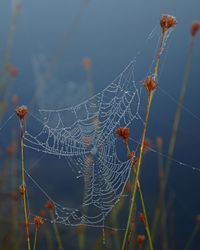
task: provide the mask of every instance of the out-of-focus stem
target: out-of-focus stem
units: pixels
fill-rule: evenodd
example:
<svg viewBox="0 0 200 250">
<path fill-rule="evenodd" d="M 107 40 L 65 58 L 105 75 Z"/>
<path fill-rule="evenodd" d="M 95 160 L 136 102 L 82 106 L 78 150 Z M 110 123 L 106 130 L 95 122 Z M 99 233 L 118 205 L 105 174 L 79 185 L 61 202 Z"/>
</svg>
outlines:
<svg viewBox="0 0 200 250">
<path fill-rule="evenodd" d="M 190 44 L 189 48 L 188 57 L 186 65 L 185 72 L 181 89 L 177 106 L 175 114 L 174 119 L 171 136 L 170 139 L 168 151 L 168 156 L 169 156 L 167 160 L 165 169 L 166 169 L 165 173 L 165 177 L 164 188 L 165 188 L 167 184 L 168 178 L 170 171 L 171 163 L 171 159 L 173 155 L 175 147 L 178 129 L 181 117 L 182 110 L 186 92 L 189 81 L 189 76 L 192 60 L 192 55 L 194 43 L 194 38 L 192 38 Z"/>
<path fill-rule="evenodd" d="M 52 210 L 50 210 L 50 213 L 51 219 L 53 222 L 53 227 L 56 238 L 58 244 L 59 250 L 64 250 L 62 243 L 61 236 L 60 238 L 60 233 L 59 233 L 57 225 L 56 226 L 54 215 Z"/>
<path fill-rule="evenodd" d="M 199 226 L 200 225 L 196 224 L 193 230 L 191 235 L 188 240 L 184 249 L 185 250 L 190 250 L 195 237 L 197 234 L 199 230 Z"/>
</svg>

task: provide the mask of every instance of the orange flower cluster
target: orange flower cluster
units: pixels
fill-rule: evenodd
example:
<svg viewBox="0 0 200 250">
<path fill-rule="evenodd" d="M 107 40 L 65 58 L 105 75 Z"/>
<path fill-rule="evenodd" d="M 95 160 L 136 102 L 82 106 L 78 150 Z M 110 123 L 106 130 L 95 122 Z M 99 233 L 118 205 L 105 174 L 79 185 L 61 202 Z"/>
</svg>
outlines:
<svg viewBox="0 0 200 250">
<path fill-rule="evenodd" d="M 155 89 L 157 86 L 156 82 L 153 80 L 152 76 L 148 76 L 146 79 L 145 81 L 144 79 L 144 85 L 148 92 L 149 93 L 150 93 L 155 90 Z"/>
<path fill-rule="evenodd" d="M 132 189 L 132 185 L 131 181 L 128 181 L 125 187 L 125 191 L 128 193 L 131 193 Z"/>
<path fill-rule="evenodd" d="M 48 200 L 45 205 L 45 209 L 46 208 L 50 210 L 53 210 L 54 208 L 53 202 L 49 200 Z"/>
<path fill-rule="evenodd" d="M 197 21 L 193 22 L 193 23 L 191 27 L 191 34 L 193 38 L 195 37 L 197 33 L 200 29 L 200 21 Z"/>
<path fill-rule="evenodd" d="M 200 224 L 200 215 L 199 213 L 196 217 L 196 222 L 199 226 Z"/>
<path fill-rule="evenodd" d="M 123 128 L 121 127 L 116 129 L 116 134 L 117 136 L 122 138 L 127 145 L 128 142 L 129 135 L 130 133 L 130 129 L 128 128 Z"/>
<path fill-rule="evenodd" d="M 91 60 L 91 59 L 87 57 L 83 59 L 82 62 L 83 68 L 87 71 L 89 71 L 91 68 L 91 63 L 92 65 Z"/>
<path fill-rule="evenodd" d="M 143 145 L 143 150 L 145 153 L 149 151 L 151 148 L 151 144 L 150 140 L 146 139 L 145 138 Z"/>
<path fill-rule="evenodd" d="M 162 137 L 157 137 L 156 142 L 158 146 L 162 146 L 163 142 L 163 141 Z"/>
<path fill-rule="evenodd" d="M 133 152 L 128 153 L 128 159 L 130 160 L 134 158 L 135 156 L 135 151 L 131 151 Z"/>
<path fill-rule="evenodd" d="M 136 240 L 139 247 L 141 249 L 143 243 L 145 239 L 145 236 L 140 234 L 138 235 L 137 236 Z"/>
<path fill-rule="evenodd" d="M 86 228 L 85 225 L 79 225 L 76 230 L 77 234 L 85 233 L 84 232 Z"/>
<path fill-rule="evenodd" d="M 7 146 L 6 153 L 10 156 L 11 156 L 15 154 L 17 150 L 17 146 L 16 142 L 13 141 L 8 147 Z"/>
<path fill-rule="evenodd" d="M 145 217 L 143 213 L 141 213 L 140 212 L 139 217 L 140 222 L 144 224 L 145 226 L 146 220 L 145 222 Z"/>
<path fill-rule="evenodd" d="M 38 230 L 41 225 L 45 223 L 44 222 L 41 216 L 35 216 L 34 219 L 34 223 L 37 230 Z"/>
<path fill-rule="evenodd" d="M 25 106 L 23 105 L 17 108 L 16 109 L 16 113 L 20 120 L 24 120 L 25 117 L 28 112 L 28 108 Z"/>
<path fill-rule="evenodd" d="M 17 68 L 10 64 L 6 64 L 5 66 L 6 70 L 11 77 L 17 77 L 19 73 L 19 70 Z"/>
<path fill-rule="evenodd" d="M 175 17 L 170 15 L 162 15 L 161 19 L 160 20 L 160 25 L 162 29 L 163 34 L 164 33 L 169 29 L 175 27 L 175 26 L 177 23 L 177 21 Z"/>
<path fill-rule="evenodd" d="M 22 185 L 20 185 L 19 190 L 20 195 L 23 196 L 25 194 L 26 190 L 24 186 Z"/>
<path fill-rule="evenodd" d="M 18 101 L 19 101 L 19 97 L 17 95 L 13 95 L 11 98 L 11 100 L 13 104 L 13 105 L 17 105 Z"/>
</svg>

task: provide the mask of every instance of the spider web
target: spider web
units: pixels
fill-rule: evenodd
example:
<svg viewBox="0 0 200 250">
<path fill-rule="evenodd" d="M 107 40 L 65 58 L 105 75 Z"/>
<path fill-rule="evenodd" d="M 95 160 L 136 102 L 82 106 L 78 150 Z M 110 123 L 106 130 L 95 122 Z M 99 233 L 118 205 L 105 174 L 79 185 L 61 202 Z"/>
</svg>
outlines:
<svg viewBox="0 0 200 250">
<path fill-rule="evenodd" d="M 106 217 L 119 199 L 128 180 L 131 168 L 131 160 L 127 160 L 123 161 L 119 159 L 116 149 L 116 140 L 115 129 L 118 127 L 126 127 L 134 120 L 141 120 L 139 113 L 140 101 L 140 91 L 134 79 L 134 67 L 135 61 L 132 61 L 117 78 L 102 91 L 84 102 L 78 105 L 72 107 L 56 110 L 39 110 L 44 120 L 41 131 L 34 136 L 30 131 L 25 131 L 25 146 L 34 150 L 61 157 L 65 157 L 68 163 L 71 167 L 78 178 L 83 176 L 85 183 L 85 191 L 82 206 L 75 209 L 64 207 L 54 201 L 56 217 L 56 222 L 68 225 L 77 225 L 82 224 L 94 226 L 102 226 Z"/>
</svg>

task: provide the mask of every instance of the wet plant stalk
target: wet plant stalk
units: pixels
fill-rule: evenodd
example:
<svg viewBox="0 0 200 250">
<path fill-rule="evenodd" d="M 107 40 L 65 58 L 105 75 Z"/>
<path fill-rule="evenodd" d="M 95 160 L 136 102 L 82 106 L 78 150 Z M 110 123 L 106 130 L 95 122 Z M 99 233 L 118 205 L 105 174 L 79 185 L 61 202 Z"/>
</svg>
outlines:
<svg viewBox="0 0 200 250">
<path fill-rule="evenodd" d="M 62 243 L 62 242 L 58 229 L 57 225 L 56 225 L 54 216 L 53 211 L 50 210 L 50 215 L 53 222 L 53 227 L 56 238 L 58 244 L 59 250 L 64 250 Z"/>
<path fill-rule="evenodd" d="M 189 239 L 188 238 L 188 242 L 187 242 L 185 247 L 184 250 L 190 250 L 191 248 L 191 246 L 193 242 L 195 237 L 199 230 L 199 226 L 200 225 L 196 224 Z"/>
<path fill-rule="evenodd" d="M 144 124 L 144 128 L 142 138 L 142 142 L 141 142 L 139 158 L 138 163 L 135 179 L 133 190 L 133 192 L 131 200 L 131 205 L 130 207 L 128 219 L 126 229 L 122 246 L 122 250 L 124 250 L 126 245 L 128 233 L 131 221 L 133 209 L 135 202 L 136 193 L 137 189 L 139 176 L 141 164 L 142 157 L 143 151 L 143 147 L 145 139 L 147 127 L 147 125 L 150 109 L 152 98 L 152 91 L 148 96 L 148 102 L 147 107 L 146 116 Z M 151 250 L 154 248 L 150 248 Z"/>
<path fill-rule="evenodd" d="M 35 232 L 34 241 L 34 245 L 33 250 L 36 250 L 37 237 L 38 233 L 38 229 L 36 227 Z"/>
<path fill-rule="evenodd" d="M 151 249 L 153 249 L 153 247 L 150 231 L 149 227 L 148 218 L 146 210 L 146 208 L 143 195 L 139 179 L 138 180 L 137 184 L 138 186 L 139 194 L 141 202 L 143 214 L 144 214 L 145 222 L 145 228 L 147 235 L 149 243 L 150 250 Z M 130 229 L 129 235 L 126 245 L 127 250 L 130 242 L 130 241 L 133 228 L 133 225 Z M 136 175 L 136 168 L 137 170 L 136 165 L 133 160 L 132 163 L 133 168 L 134 172 L 135 177 Z M 131 153 L 130 149 L 128 145 L 129 144 L 126 144 L 127 150 L 129 154 Z M 132 222 L 133 224 L 133 219 Z"/>
<path fill-rule="evenodd" d="M 30 238 L 29 227 L 29 223 L 27 213 L 26 195 L 26 193 L 24 193 L 22 198 L 23 200 L 24 213 L 25 223 L 26 235 L 28 250 L 32 249 L 30 247 Z M 22 187 L 25 191 L 26 190 L 25 187 L 25 179 L 24 175 L 25 171 L 24 162 L 24 149 L 23 132 L 24 127 L 23 125 L 23 121 L 20 121 L 21 131 L 21 155 L 22 171 Z"/>
<path fill-rule="evenodd" d="M 186 92 L 189 81 L 188 82 L 189 76 L 192 60 L 192 55 L 194 43 L 194 38 L 191 39 L 191 40 L 189 49 L 187 62 L 184 75 L 183 82 L 180 93 L 176 111 L 173 124 L 171 136 L 169 144 L 168 155 L 169 156 L 167 161 L 166 164 L 165 180 L 164 187 L 165 188 L 167 184 L 168 178 L 170 171 L 171 163 L 171 159 L 173 155 L 175 147 L 178 129 L 181 117 L 182 110 Z"/>
<path fill-rule="evenodd" d="M 168 242 L 166 230 L 165 226 L 166 222 L 166 216 L 164 196 L 164 169 L 163 167 L 164 165 L 162 153 L 162 142 L 160 143 L 157 142 L 158 158 L 159 179 L 160 185 L 160 191 L 158 200 L 157 204 L 153 218 L 153 221 L 151 231 L 152 241 L 154 242 L 157 232 L 159 220 L 162 219 L 162 234 L 163 238 L 162 243 L 163 247 L 162 248 L 163 250 L 167 250 L 168 248 Z M 161 218 L 161 211 L 162 209 L 163 218 Z"/>
<path fill-rule="evenodd" d="M 148 99 L 146 113 L 145 118 L 143 131 L 141 143 L 139 156 L 138 163 L 135 180 L 134 184 L 132 197 L 131 201 L 131 205 L 129 210 L 129 214 L 127 222 L 127 224 L 125 232 L 122 246 L 122 250 L 124 250 L 126 245 L 128 233 L 131 221 L 133 209 L 135 202 L 136 194 L 138 183 L 141 165 L 143 153 L 144 143 L 146 135 L 148 120 L 151 106 L 153 94 L 153 91 L 149 91 L 148 94 Z M 157 57 L 157 60 L 153 77 L 154 82 L 155 81 L 157 77 L 160 60 L 160 58 L 162 50 L 163 43 L 165 36 L 165 34 L 167 33 L 163 32 L 161 37 L 159 49 Z M 154 249 L 153 248 L 152 244 L 151 246 L 150 244 L 150 250 Z"/>
</svg>

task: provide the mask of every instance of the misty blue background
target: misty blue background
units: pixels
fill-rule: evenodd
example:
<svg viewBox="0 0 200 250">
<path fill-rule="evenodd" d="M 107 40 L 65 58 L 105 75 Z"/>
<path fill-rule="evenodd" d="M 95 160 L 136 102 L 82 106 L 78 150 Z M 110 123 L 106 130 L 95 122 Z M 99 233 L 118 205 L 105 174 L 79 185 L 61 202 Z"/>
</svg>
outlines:
<svg viewBox="0 0 200 250">
<path fill-rule="evenodd" d="M 148 73 L 148 67 L 152 62 L 158 40 L 159 28 L 159 19 L 162 13 L 172 14 L 177 18 L 178 24 L 170 37 L 166 52 L 161 61 L 161 70 L 158 84 L 177 100 L 183 77 L 190 37 L 190 27 L 192 22 L 200 18 L 200 0 L 171 0 L 166 1 L 128 0 L 91 0 L 87 5 L 77 0 L 52 0 L 32 1 L 21 1 L 21 10 L 17 20 L 10 60 L 20 71 L 20 75 L 12 83 L 9 90 L 9 97 L 16 93 L 20 98 L 20 103 L 28 104 L 36 86 L 36 77 L 33 65 L 33 59 L 41 55 L 49 62 L 55 57 L 59 48 L 63 49 L 58 62 L 51 72 L 51 78 L 55 79 L 53 89 L 62 88 L 61 84 L 71 81 L 81 83 L 86 81 L 81 62 L 84 57 L 90 57 L 92 61 L 92 73 L 96 92 L 100 91 L 109 84 L 140 51 L 141 53 L 136 60 L 136 81 L 144 80 Z M 188 237 L 193 226 L 196 214 L 200 213 L 199 189 L 200 185 L 200 174 L 190 168 L 180 167 L 173 162 L 167 194 L 174 193 L 175 197 L 173 209 L 175 218 L 178 250 L 182 246 L 184 237 Z M 199 147 L 200 143 L 199 128 L 200 119 L 195 119 L 187 113 L 183 111 L 174 157 L 177 160 L 200 168 L 199 157 Z M 166 154 L 168 147 L 168 141 L 171 131 L 172 123 L 176 105 L 173 101 L 157 89 L 154 97 L 148 131 L 148 136 L 154 146 L 157 135 L 163 137 L 164 143 L 164 151 Z M 199 102 L 200 86 L 200 34 L 198 34 L 194 48 L 192 65 L 190 75 L 190 80 L 185 101 L 185 106 L 200 118 Z M 157 156 L 150 152 L 146 157 L 142 177 L 146 202 L 149 206 L 150 214 L 153 210 L 158 192 Z M 2 58 L 12 14 L 12 1 L 1 1 L 0 16 L 0 55 Z M 48 102 L 49 108 L 64 107 L 69 104 L 67 100 L 67 93 L 62 92 L 59 96 L 59 106 L 56 102 L 56 95 L 52 102 Z M 81 86 L 81 94 L 77 99 L 77 103 L 89 95 Z M 155 37 L 147 41 L 148 36 L 157 24 L 158 26 Z M 74 24 L 74 19 L 81 10 L 81 18 Z M 32 113 L 38 116 L 37 107 L 33 107 Z M 50 93 L 43 93 L 44 100 L 48 99 Z M 16 119 L 11 125 L 16 125 Z M 142 98 L 145 100 L 145 91 Z M 39 105 L 41 100 L 37 100 Z"/>
</svg>

